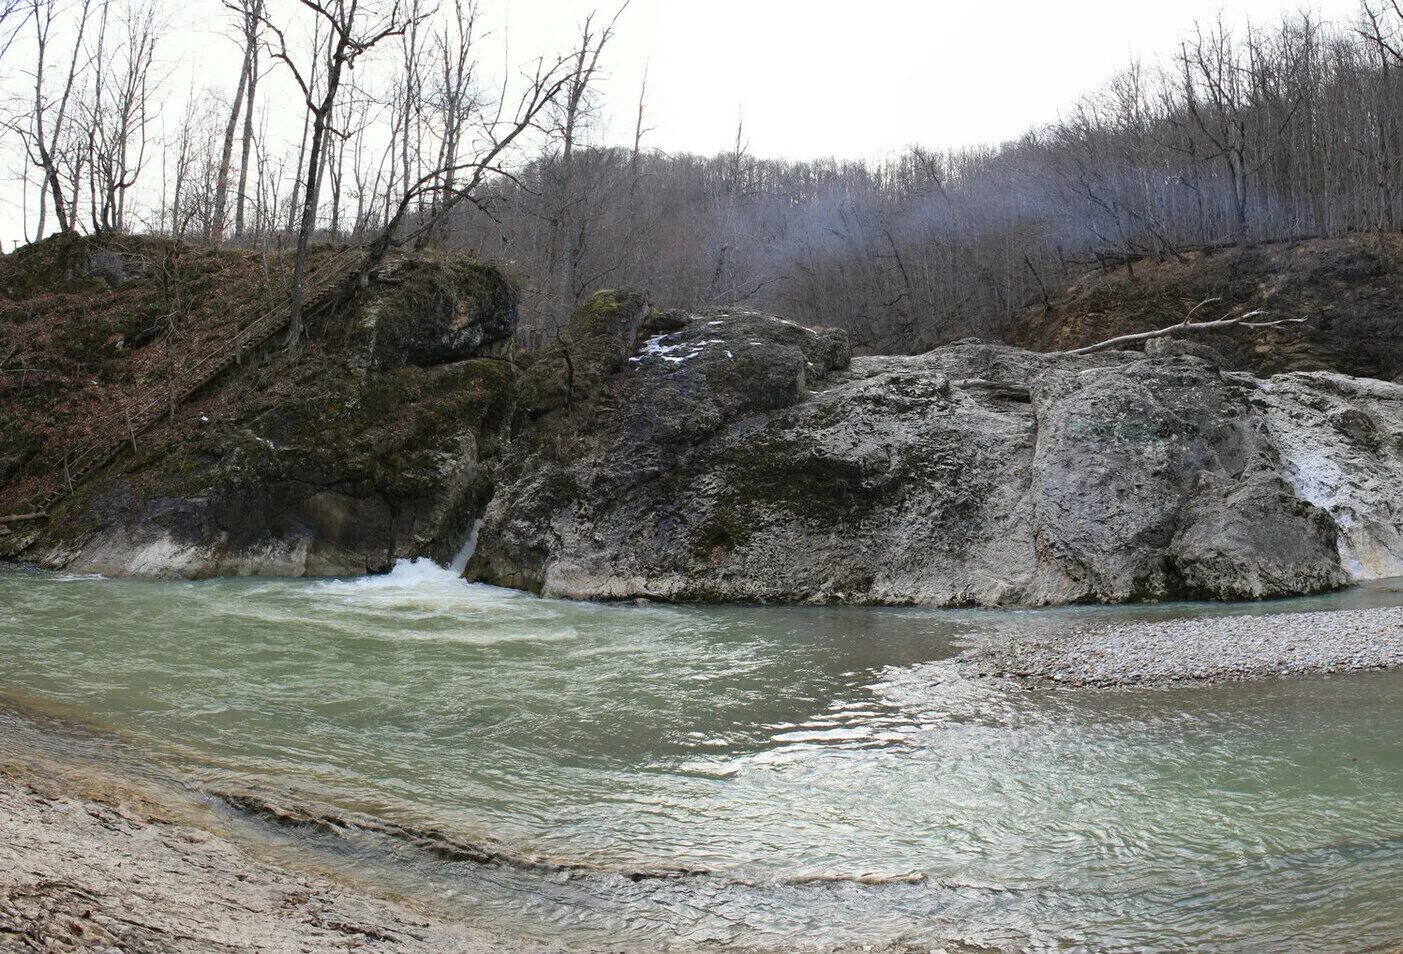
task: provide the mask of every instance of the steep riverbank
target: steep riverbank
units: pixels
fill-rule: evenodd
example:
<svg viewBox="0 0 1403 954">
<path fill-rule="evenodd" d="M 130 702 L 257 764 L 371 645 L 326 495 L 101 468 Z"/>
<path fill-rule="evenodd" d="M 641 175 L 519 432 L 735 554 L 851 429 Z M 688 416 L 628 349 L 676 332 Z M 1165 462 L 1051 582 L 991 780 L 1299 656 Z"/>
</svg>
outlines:
<svg viewBox="0 0 1403 954">
<path fill-rule="evenodd" d="M 603 290 L 585 302 L 552 342 L 530 356 L 503 353 L 515 323 L 516 289 L 498 270 L 466 259 L 406 257 L 385 264 L 350 304 L 319 321 L 305 352 L 252 355 L 140 438 L 41 520 L 0 523 L 0 555 L 73 571 L 163 577 L 342 575 L 385 572 L 399 559 L 429 556 L 445 564 L 480 525 L 468 578 L 553 596 L 587 600 L 979 606 L 1266 598 L 1315 593 L 1403 571 L 1403 384 L 1321 370 L 1260 377 L 1235 369 L 1206 342 L 1156 342 L 1146 351 L 1073 356 L 968 340 L 914 356 L 852 356 L 846 335 L 740 310 L 662 311 L 640 294 Z M 129 321 L 158 303 L 159 282 L 141 258 L 113 286 L 25 290 L 8 311 L 26 363 L 39 377 L 0 380 L 16 425 L 0 437 L 0 515 L 28 510 L 27 490 L 62 482 L 64 443 L 128 390 L 155 387 L 174 354 L 238 314 L 218 280 L 168 334 Z M 202 269 L 218 276 L 252 271 L 246 258 L 201 253 Z M 71 267 L 88 284 L 101 251 L 76 249 Z"/>
</svg>

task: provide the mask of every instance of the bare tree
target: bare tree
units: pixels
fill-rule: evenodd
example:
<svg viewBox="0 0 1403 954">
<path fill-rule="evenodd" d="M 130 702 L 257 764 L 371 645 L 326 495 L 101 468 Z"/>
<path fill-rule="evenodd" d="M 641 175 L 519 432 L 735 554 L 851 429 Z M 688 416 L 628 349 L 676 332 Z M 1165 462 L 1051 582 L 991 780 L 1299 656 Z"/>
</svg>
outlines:
<svg viewBox="0 0 1403 954">
<path fill-rule="evenodd" d="M 288 337 L 289 347 L 296 347 L 303 334 L 302 305 L 308 243 L 316 227 L 328 137 L 337 133 L 331 121 L 346 74 L 361 57 L 387 38 L 401 34 L 406 24 L 397 3 L 386 11 L 362 10 L 359 0 L 298 0 L 327 30 L 324 49 L 314 50 L 312 58 L 325 64 L 319 79 L 312 65 L 298 62 L 288 45 L 285 31 L 263 16 L 263 23 L 277 39 L 271 54 L 287 67 L 301 91 L 311 127 L 311 137 L 305 160 L 303 180 L 304 193 L 298 230 L 291 294 L 291 314 Z"/>
<path fill-rule="evenodd" d="M 0 60 L 2 60 L 13 44 L 32 13 L 32 5 L 23 0 L 0 0 Z"/>
<path fill-rule="evenodd" d="M 464 203 L 481 207 L 479 189 L 490 176 L 515 179 L 500 163 L 522 135 L 538 126 L 544 112 L 561 92 L 569 76 L 563 59 L 549 65 L 543 58 L 537 62 L 534 72 L 527 76 L 523 89 L 516 98 L 515 108 L 508 114 L 506 92 L 499 96 L 494 111 L 479 113 L 477 135 L 482 144 L 478 152 L 470 157 L 462 157 L 451 167 L 434 168 L 424 173 L 404 190 L 387 214 L 383 227 L 369 248 L 364 267 L 373 268 L 393 246 L 413 239 L 423 243 L 434 234 L 435 228 Z M 409 235 L 401 236 L 400 232 L 408 211 L 428 195 L 434 198 L 432 215 Z"/>
<path fill-rule="evenodd" d="M 589 221 L 581 212 L 583 196 L 575 181 L 575 154 L 583 128 L 589 117 L 591 109 L 590 97 L 599 69 L 600 56 L 613 36 L 618 19 L 627 7 L 625 2 L 602 29 L 595 28 L 595 14 L 588 16 L 581 27 L 576 47 L 567 60 L 568 70 L 560 95 L 551 107 L 556 111 L 556 129 L 560 144 L 558 179 L 555 189 L 561 200 L 553 218 L 552 244 L 559 258 L 559 299 L 567 309 L 572 308 L 580 293 L 577 283 L 577 276 L 588 238 Z"/>
<path fill-rule="evenodd" d="M 437 217 L 438 207 L 455 191 L 465 136 L 485 105 L 477 87 L 476 30 L 478 10 L 475 0 L 454 0 L 452 15 L 433 38 L 432 47 L 436 68 L 425 105 L 432 115 L 430 126 L 441 130 L 435 165 L 439 178 L 435 185 L 434 198 L 435 231 L 442 229 L 445 221 Z"/>
<path fill-rule="evenodd" d="M 241 238 L 245 231 L 245 216 L 250 158 L 253 139 L 255 100 L 260 78 L 260 33 L 262 0 L 254 0 L 253 6 L 247 9 L 244 21 L 244 38 L 248 51 L 245 97 L 238 182 L 236 191 L 235 224 L 235 234 Z"/>
<path fill-rule="evenodd" d="M 144 166 L 151 118 L 151 72 L 164 25 L 155 2 L 137 0 L 122 10 L 117 36 L 109 41 L 108 7 L 104 5 L 97 49 L 91 74 L 93 79 L 83 106 L 87 137 L 91 221 L 94 231 L 126 228 L 128 192 L 137 182 Z"/>
<path fill-rule="evenodd" d="M 29 0 L 28 18 L 32 23 L 37 60 L 33 76 L 32 109 L 25 125 L 12 124 L 11 128 L 20 133 L 30 160 L 41 172 L 38 219 L 34 237 L 37 242 L 46 232 L 45 194 L 53 210 L 60 231 L 69 231 L 75 228 L 74 212 L 64 192 L 61 148 L 69 131 L 70 108 L 78 91 L 79 80 L 87 65 L 84 44 L 94 0 L 78 0 L 73 11 L 74 38 L 67 59 L 68 64 L 55 95 L 49 73 L 49 65 L 58 40 L 53 29 L 61 20 L 64 11 L 60 0 Z"/>
<path fill-rule="evenodd" d="M 1248 118 L 1245 75 L 1246 71 L 1238 59 L 1231 35 L 1221 23 L 1206 35 L 1197 27 L 1193 40 L 1181 44 L 1179 57 L 1182 73 L 1184 104 L 1197 129 L 1213 147 L 1207 158 L 1220 160 L 1225 168 L 1232 206 L 1233 223 L 1236 237 L 1245 238 L 1247 229 L 1248 179 Z"/>
<path fill-rule="evenodd" d="M 243 45 L 243 52 L 239 75 L 225 128 L 216 184 L 210 238 L 217 243 L 222 241 L 224 236 L 230 173 L 235 139 L 240 120 L 244 113 L 244 101 L 246 96 L 252 101 L 252 86 L 256 83 L 257 57 L 259 42 L 259 23 L 262 12 L 262 0 L 239 0 L 234 4 L 226 1 L 226 6 L 235 12 Z M 247 153 L 249 120 L 245 119 L 245 149 L 242 162 L 247 163 Z"/>
</svg>

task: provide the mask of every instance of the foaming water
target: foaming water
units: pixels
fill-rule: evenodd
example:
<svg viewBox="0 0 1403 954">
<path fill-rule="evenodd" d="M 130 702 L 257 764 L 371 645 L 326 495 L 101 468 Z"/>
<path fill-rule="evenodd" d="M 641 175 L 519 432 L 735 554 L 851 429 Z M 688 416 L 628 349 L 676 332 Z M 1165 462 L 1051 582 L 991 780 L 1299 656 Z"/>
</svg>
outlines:
<svg viewBox="0 0 1403 954">
<path fill-rule="evenodd" d="M 330 852 L 352 871 L 462 913 L 565 942 L 831 944 L 968 942 L 1035 948 L 1361 949 L 1403 936 L 1403 815 L 1402 674 L 1145 691 L 1033 693 L 964 678 L 948 660 L 966 644 L 1018 635 L 1044 637 L 1089 620 L 1395 604 L 1403 599 L 1390 583 L 1327 597 L 1239 607 L 1070 608 L 1035 612 L 579 605 L 464 582 L 456 569 L 405 560 L 384 576 L 342 580 L 139 582 L 0 569 L 0 692 L 84 716 L 131 740 L 159 764 L 241 806 L 240 791 L 307 805 L 314 816 L 376 819 L 332 835 L 291 832 L 287 850 Z"/>
</svg>

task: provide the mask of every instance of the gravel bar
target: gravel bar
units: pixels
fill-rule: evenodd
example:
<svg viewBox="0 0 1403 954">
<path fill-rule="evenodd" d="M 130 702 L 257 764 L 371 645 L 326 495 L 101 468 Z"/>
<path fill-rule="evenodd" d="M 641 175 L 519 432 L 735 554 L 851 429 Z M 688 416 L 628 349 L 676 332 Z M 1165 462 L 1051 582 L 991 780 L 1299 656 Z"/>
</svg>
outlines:
<svg viewBox="0 0 1403 954">
<path fill-rule="evenodd" d="M 971 650 L 959 657 L 966 672 L 977 676 L 1014 679 L 1030 687 L 1100 687 L 1158 685 L 1381 670 L 1403 666 L 1403 606 L 1373 609 L 1241 616 L 1203 616 L 1074 630 L 1051 640 L 1029 640 Z"/>
</svg>

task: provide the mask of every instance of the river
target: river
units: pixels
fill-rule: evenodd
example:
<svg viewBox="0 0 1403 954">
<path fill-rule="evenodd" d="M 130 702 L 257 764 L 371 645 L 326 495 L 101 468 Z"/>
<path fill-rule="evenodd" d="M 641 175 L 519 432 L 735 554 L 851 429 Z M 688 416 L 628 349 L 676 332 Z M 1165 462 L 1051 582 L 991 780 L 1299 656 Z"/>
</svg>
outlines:
<svg viewBox="0 0 1403 954">
<path fill-rule="evenodd" d="M 64 715 L 122 740 L 123 750 L 204 793 L 255 791 L 341 813 L 358 813 L 544 863 L 480 865 L 360 831 L 266 835 L 269 840 L 468 920 L 568 944 L 655 947 L 720 942 L 767 945 L 963 942 L 1030 949 L 1365 949 L 1403 936 L 1403 672 L 1146 690 L 1029 691 L 963 677 L 950 657 L 978 641 L 1044 635 L 1090 620 L 1401 604 L 1403 593 L 1388 583 L 1323 597 L 1244 606 L 1188 605 L 1012 611 L 571 604 L 476 585 L 421 560 L 385 576 L 346 580 L 127 581 L 0 568 L 0 695 L 19 705 Z"/>
</svg>

